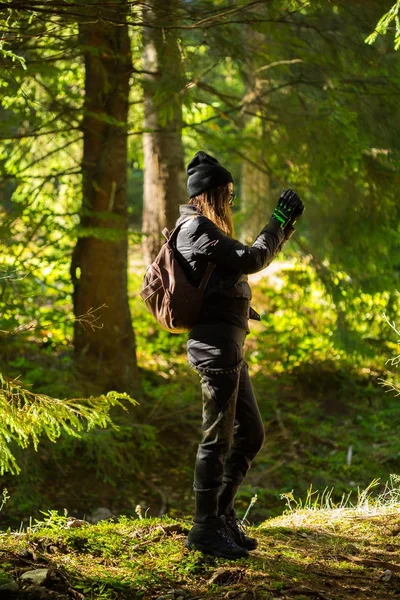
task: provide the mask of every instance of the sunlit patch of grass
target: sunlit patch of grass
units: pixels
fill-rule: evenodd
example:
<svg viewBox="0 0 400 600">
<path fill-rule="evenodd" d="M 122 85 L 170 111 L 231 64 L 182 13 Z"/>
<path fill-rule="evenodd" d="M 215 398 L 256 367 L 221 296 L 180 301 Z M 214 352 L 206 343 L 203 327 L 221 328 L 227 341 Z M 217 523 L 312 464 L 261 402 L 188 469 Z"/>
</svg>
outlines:
<svg viewBox="0 0 400 600">
<path fill-rule="evenodd" d="M 398 520 L 400 505 L 400 476 L 392 474 L 382 493 L 374 495 L 373 491 L 380 483 L 380 479 L 375 479 L 363 491 L 359 490 L 355 503 L 352 502 L 351 495 L 343 496 L 339 503 L 333 503 L 332 498 L 333 489 L 326 489 L 320 494 L 310 488 L 304 501 L 295 498 L 292 492 L 282 494 L 288 508 L 282 516 L 266 521 L 259 526 L 260 529 L 278 527 L 285 527 L 298 530 L 304 528 L 318 531 L 322 529 L 332 532 L 363 535 L 363 538 L 376 536 L 379 528 L 387 528 L 392 520 Z"/>
</svg>

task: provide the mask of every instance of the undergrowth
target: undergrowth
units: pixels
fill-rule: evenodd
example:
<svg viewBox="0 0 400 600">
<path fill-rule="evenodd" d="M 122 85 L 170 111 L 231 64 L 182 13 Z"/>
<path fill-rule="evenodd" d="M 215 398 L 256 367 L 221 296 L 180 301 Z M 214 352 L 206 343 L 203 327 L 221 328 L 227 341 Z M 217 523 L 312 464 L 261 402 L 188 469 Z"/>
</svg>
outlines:
<svg viewBox="0 0 400 600">
<path fill-rule="evenodd" d="M 400 442 L 397 434 L 400 418 L 397 400 L 393 394 L 386 394 L 378 382 L 395 372 L 396 365 L 385 364 L 386 360 L 396 354 L 397 347 L 383 316 L 384 311 L 394 312 L 397 300 L 385 293 L 351 298 L 346 319 L 338 318 L 336 304 L 307 264 L 293 262 L 289 269 L 278 272 L 278 285 L 265 278 L 253 284 L 253 307 L 261 312 L 262 322 L 251 322 L 245 350 L 256 394 L 265 423 L 266 441 L 239 493 L 237 506 L 242 512 L 256 493 L 259 499 L 252 513 L 253 523 L 280 512 L 279 495 L 293 489 L 296 495 L 304 495 L 310 483 L 319 489 L 331 484 L 339 497 L 366 485 L 371 478 L 387 479 L 390 473 L 400 471 Z M 171 335 L 158 328 L 139 297 L 142 272 L 131 273 L 131 306 L 137 341 L 137 351 L 145 399 L 134 410 L 134 422 L 122 414 L 116 414 L 119 430 L 93 430 L 76 439 L 61 438 L 56 445 L 43 441 L 36 452 L 31 449 L 15 452 L 23 473 L 18 478 L 8 477 L 2 479 L 12 498 L 0 516 L 0 522 L 17 524 L 28 515 L 38 516 L 38 509 L 51 506 L 60 511 L 65 508 L 83 517 L 99 506 L 108 507 L 113 514 L 130 513 L 139 502 L 153 517 L 163 512 L 179 518 L 192 514 L 193 506 L 192 484 L 194 460 L 201 428 L 201 400 L 198 376 L 186 363 L 186 335 Z M 39 349 L 25 340 L 15 355 L 8 350 L 10 375 L 20 375 L 29 384 L 31 375 L 37 391 L 65 386 L 64 391 L 78 384 L 73 370 L 65 369 L 59 378 L 49 368 L 50 352 L 56 365 L 58 353 L 64 366 L 71 357 L 71 346 L 56 344 Z M 350 294 L 338 277 L 337 289 Z"/>
</svg>

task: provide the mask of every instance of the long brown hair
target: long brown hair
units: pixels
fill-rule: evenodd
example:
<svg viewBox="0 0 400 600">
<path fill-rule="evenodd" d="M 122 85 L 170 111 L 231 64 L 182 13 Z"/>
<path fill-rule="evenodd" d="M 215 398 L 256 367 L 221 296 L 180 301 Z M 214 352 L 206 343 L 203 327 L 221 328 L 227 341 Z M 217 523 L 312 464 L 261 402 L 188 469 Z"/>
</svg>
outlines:
<svg viewBox="0 0 400 600">
<path fill-rule="evenodd" d="M 199 195 L 192 197 L 189 201 L 189 203 L 194 205 L 200 213 L 208 218 L 212 221 L 227 235 L 234 238 L 234 228 L 231 208 L 228 201 L 229 199 L 230 191 L 227 183 L 225 185 L 212 189 L 207 190 Z"/>
</svg>

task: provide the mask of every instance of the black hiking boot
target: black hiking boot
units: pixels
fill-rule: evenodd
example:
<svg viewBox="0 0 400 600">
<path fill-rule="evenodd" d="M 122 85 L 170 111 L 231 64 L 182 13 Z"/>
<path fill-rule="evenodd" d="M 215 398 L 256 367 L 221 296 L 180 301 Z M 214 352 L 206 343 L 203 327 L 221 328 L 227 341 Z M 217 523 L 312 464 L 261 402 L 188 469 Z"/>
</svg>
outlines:
<svg viewBox="0 0 400 600">
<path fill-rule="evenodd" d="M 233 516 L 231 517 L 226 517 L 226 526 L 229 530 L 231 534 L 233 541 L 239 546 L 243 548 L 248 550 L 252 550 L 256 549 L 258 544 L 257 540 L 246 535 L 242 526 L 240 520 Z"/>
<path fill-rule="evenodd" d="M 220 557 L 228 559 L 237 559 L 250 556 L 248 551 L 244 548 L 237 545 L 233 540 L 230 531 L 226 526 L 225 520 L 225 516 L 220 516 L 215 522 L 205 523 L 195 523 L 189 533 L 185 545 L 188 548 L 197 550 Z"/>
</svg>

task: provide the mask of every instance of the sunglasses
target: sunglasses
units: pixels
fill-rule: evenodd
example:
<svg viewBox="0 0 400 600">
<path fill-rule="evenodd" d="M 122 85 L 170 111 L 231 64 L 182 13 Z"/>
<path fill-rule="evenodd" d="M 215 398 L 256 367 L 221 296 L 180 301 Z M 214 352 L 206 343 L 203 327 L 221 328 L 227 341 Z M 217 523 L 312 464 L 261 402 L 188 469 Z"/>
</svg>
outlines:
<svg viewBox="0 0 400 600">
<path fill-rule="evenodd" d="M 236 194 L 234 193 L 230 193 L 229 197 L 228 198 L 228 202 L 229 206 L 233 206 L 234 205 L 234 201 L 236 197 Z"/>
</svg>

